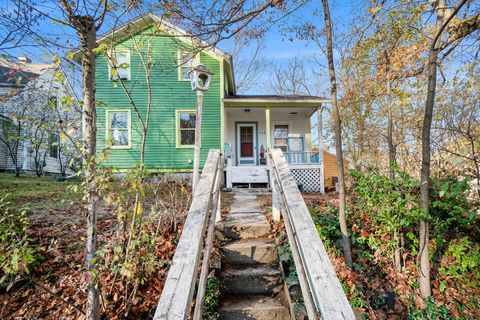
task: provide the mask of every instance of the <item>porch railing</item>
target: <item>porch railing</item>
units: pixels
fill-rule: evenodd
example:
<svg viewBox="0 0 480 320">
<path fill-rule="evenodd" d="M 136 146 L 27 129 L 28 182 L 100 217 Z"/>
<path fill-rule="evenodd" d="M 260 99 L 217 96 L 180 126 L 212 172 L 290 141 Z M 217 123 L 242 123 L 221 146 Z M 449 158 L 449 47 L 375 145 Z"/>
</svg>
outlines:
<svg viewBox="0 0 480 320">
<path fill-rule="evenodd" d="M 275 221 L 283 217 L 288 240 L 292 254 L 309 320 L 320 319 L 343 320 L 356 318 L 342 288 L 323 244 L 316 229 L 306 205 L 288 165 L 287 160 L 280 149 L 269 149 L 268 158 L 272 191 L 272 214 Z"/>
<path fill-rule="evenodd" d="M 308 165 L 312 164 L 313 165 L 317 164 L 317 165 L 321 163 L 320 159 L 320 155 L 318 151 L 314 151 L 316 152 L 285 152 L 284 155 L 286 160 L 289 164 Z"/>
<path fill-rule="evenodd" d="M 209 259 L 213 243 L 215 221 L 220 219 L 220 191 L 223 174 L 223 160 L 219 150 L 210 150 L 200 178 L 196 188 L 188 214 L 173 259 L 154 317 L 155 320 L 166 319 L 187 319 L 190 313 L 195 291 L 195 307 L 192 320 L 201 320 L 203 311 L 207 279 L 209 272 Z M 198 284 L 196 287 L 200 259 L 203 250 L 203 257 Z"/>
</svg>

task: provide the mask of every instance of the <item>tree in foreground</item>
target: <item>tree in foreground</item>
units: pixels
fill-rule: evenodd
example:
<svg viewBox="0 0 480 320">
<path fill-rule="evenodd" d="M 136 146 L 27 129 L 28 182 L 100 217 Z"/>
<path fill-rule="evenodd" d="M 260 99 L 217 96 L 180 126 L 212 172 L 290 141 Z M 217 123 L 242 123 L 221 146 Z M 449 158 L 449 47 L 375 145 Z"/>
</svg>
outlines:
<svg viewBox="0 0 480 320">
<path fill-rule="evenodd" d="M 434 109 L 437 80 L 438 58 L 440 52 L 450 46 L 456 46 L 466 37 L 480 28 L 480 15 L 478 14 L 462 19 L 456 17 L 460 10 L 469 1 L 465 0 L 459 1 L 452 9 L 447 5 L 446 0 L 432 1 L 433 10 L 436 16 L 436 20 L 434 32 L 429 48 L 428 67 L 428 84 L 423 121 L 422 140 L 422 154 L 421 175 L 420 198 L 420 206 L 424 210 L 425 218 L 420 221 L 419 240 L 419 266 L 418 264 L 420 290 L 423 297 L 429 297 L 431 294 L 430 271 L 429 242 L 429 225 L 430 193 L 431 142 L 431 129 Z M 448 31 L 448 36 L 444 37 L 444 31 Z"/>
<path fill-rule="evenodd" d="M 342 143 L 342 136 L 341 121 L 337 98 L 337 91 L 336 76 L 333 52 L 333 41 L 332 36 L 333 30 L 328 0 L 322 0 L 322 3 L 324 11 L 324 16 L 327 45 L 327 56 L 330 79 L 330 96 L 333 111 L 335 134 L 336 157 L 338 172 L 339 213 L 339 220 L 342 237 L 342 244 L 346 263 L 351 269 L 353 266 L 353 262 L 351 252 L 351 248 L 347 225 L 346 218 L 346 206 L 345 183 L 344 165 Z"/>
</svg>

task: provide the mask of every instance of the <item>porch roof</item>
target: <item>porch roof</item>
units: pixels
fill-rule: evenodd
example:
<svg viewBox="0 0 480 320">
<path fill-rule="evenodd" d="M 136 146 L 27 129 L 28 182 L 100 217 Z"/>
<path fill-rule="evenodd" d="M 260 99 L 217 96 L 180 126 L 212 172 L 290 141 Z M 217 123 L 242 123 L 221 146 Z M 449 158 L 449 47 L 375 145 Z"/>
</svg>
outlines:
<svg viewBox="0 0 480 320">
<path fill-rule="evenodd" d="M 330 102 L 330 100 L 323 97 L 316 96 L 296 95 L 237 95 L 233 96 L 227 96 L 223 98 L 224 105 L 227 107 L 231 106 L 232 107 L 238 106 L 239 107 L 243 107 L 247 106 L 251 107 L 280 106 L 298 107 L 315 106 L 321 106 L 322 104 Z"/>
</svg>

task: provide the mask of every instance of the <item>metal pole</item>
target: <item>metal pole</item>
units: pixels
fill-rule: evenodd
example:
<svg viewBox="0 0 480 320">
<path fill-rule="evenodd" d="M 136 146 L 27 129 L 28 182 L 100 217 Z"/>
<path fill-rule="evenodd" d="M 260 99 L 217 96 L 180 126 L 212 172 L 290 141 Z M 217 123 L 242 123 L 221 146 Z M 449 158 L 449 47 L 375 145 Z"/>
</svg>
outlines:
<svg viewBox="0 0 480 320">
<path fill-rule="evenodd" d="M 201 133 L 202 115 L 203 95 L 203 91 L 197 89 L 197 102 L 196 111 L 195 134 L 194 156 L 193 167 L 192 191 L 194 197 L 195 195 L 195 190 L 198 183 L 199 177 L 199 171 L 201 144 Z"/>
</svg>

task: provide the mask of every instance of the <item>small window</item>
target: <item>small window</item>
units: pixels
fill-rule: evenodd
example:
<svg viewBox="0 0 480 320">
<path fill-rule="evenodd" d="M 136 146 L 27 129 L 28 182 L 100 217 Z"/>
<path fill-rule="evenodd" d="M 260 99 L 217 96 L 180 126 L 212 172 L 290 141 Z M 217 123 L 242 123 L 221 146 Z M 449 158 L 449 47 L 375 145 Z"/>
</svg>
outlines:
<svg viewBox="0 0 480 320">
<path fill-rule="evenodd" d="M 192 69 L 196 66 L 196 59 L 195 55 L 192 54 L 187 52 L 180 52 L 179 55 L 179 80 L 188 81 L 190 80 L 190 73 Z"/>
<path fill-rule="evenodd" d="M 58 158 L 59 156 L 59 144 L 60 140 L 59 135 L 54 133 L 50 133 L 48 142 L 49 156 L 52 158 Z"/>
<path fill-rule="evenodd" d="M 120 79 L 123 80 L 130 80 L 130 52 L 126 50 L 121 51 L 115 51 L 111 54 L 109 64 L 109 79 L 115 81 Z"/>
<path fill-rule="evenodd" d="M 195 133 L 196 115 L 195 111 L 178 111 L 177 118 L 178 118 L 177 125 L 177 147 L 189 147 L 194 146 L 195 142 Z"/>
<path fill-rule="evenodd" d="M 112 148 L 130 147 L 130 111 L 108 111 L 108 122 L 107 143 L 111 145 Z"/>
<path fill-rule="evenodd" d="M 56 109 L 57 107 L 58 102 L 57 101 L 57 97 L 53 96 L 52 96 L 48 98 L 49 107 L 52 109 Z"/>
</svg>

